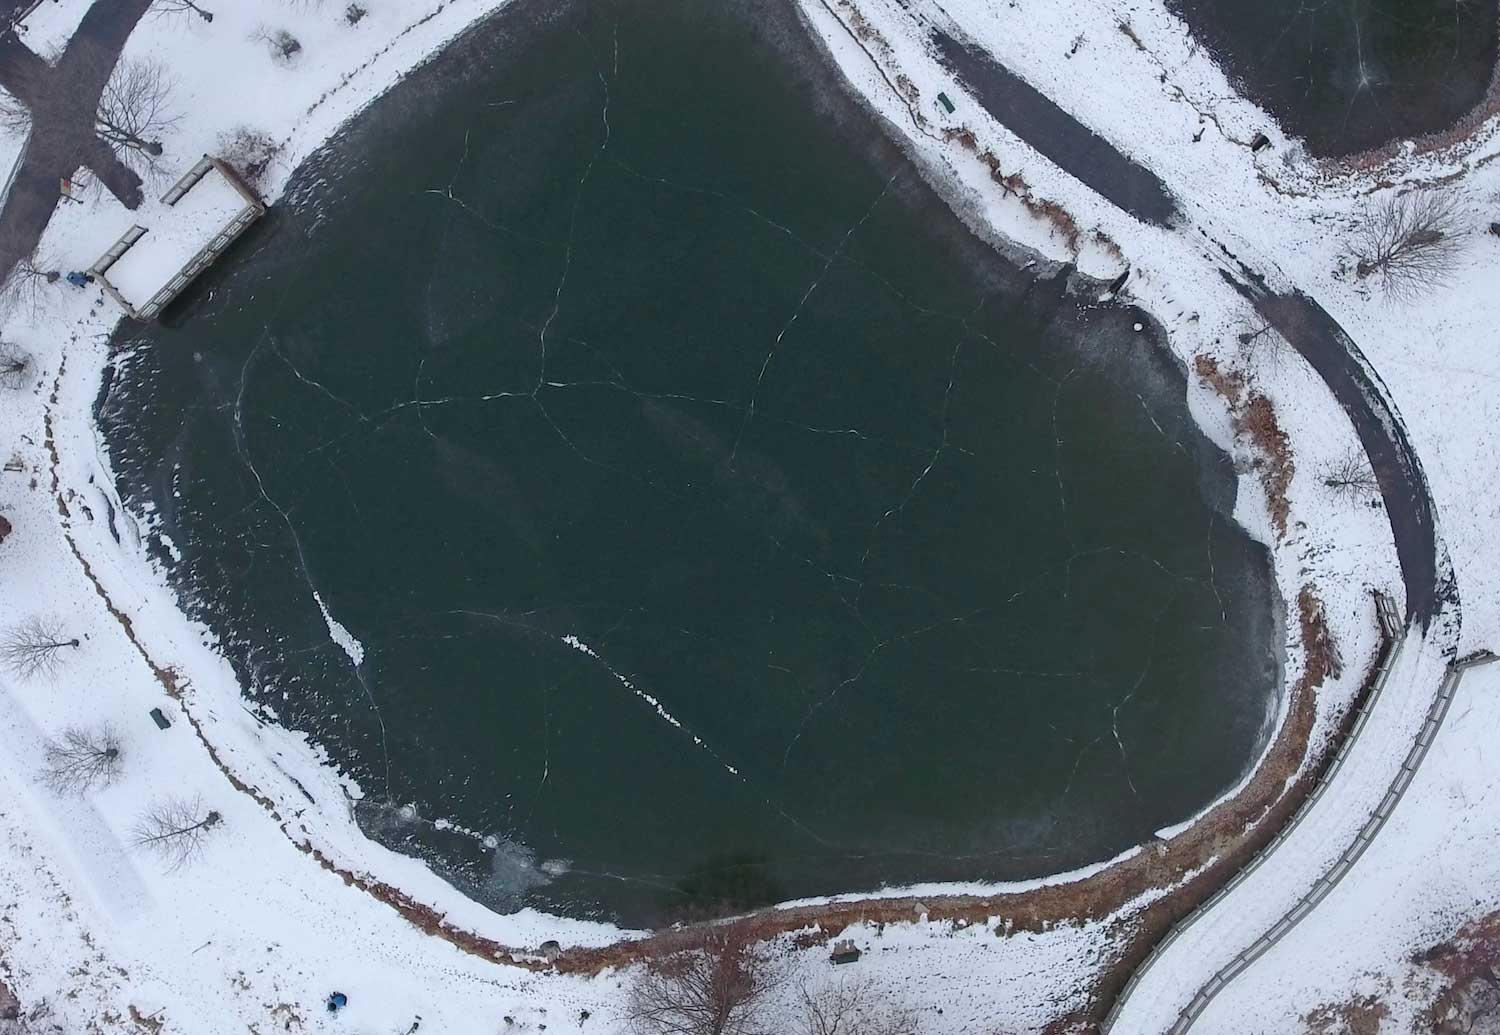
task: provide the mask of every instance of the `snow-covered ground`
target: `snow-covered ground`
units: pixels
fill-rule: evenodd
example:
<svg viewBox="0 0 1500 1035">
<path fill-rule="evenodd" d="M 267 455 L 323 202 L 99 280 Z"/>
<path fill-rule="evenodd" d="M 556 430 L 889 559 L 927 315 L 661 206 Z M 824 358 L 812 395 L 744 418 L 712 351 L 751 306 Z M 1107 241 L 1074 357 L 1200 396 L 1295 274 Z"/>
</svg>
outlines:
<svg viewBox="0 0 1500 1035">
<path fill-rule="evenodd" d="M 1469 670 L 1461 683 L 1450 714 L 1401 804 L 1353 873 L 1298 927 L 1215 1000 L 1193 1030 L 1210 1035 L 1269 1035 L 1297 1031 L 1301 1017 L 1319 1007 L 1372 996 L 1389 1011 L 1382 1032 L 1421 1031 L 1416 1015 L 1431 1002 L 1433 973 L 1411 962 L 1412 956 L 1450 938 L 1461 923 L 1500 908 L 1500 890 L 1495 882 L 1497 822 L 1493 805 L 1500 793 L 1500 772 L 1493 763 L 1493 731 L 1500 725 L 1500 664 Z"/>
<path fill-rule="evenodd" d="M 497 962 L 430 935 L 317 861 L 400 890 L 460 929 L 522 953 L 553 937 L 571 945 L 604 945 L 626 932 L 527 912 L 500 917 L 461 897 L 420 864 L 364 840 L 345 805 L 348 787 L 303 737 L 250 716 L 209 633 L 184 619 L 146 553 L 151 516 L 122 513 L 90 416 L 116 310 L 99 292 L 58 285 L 35 315 L 7 320 L 3 334 L 33 355 L 35 392 L 9 393 L 0 410 L 6 468 L 0 475 L 0 513 L 15 529 L 0 545 L 0 626 L 37 613 L 56 616 L 81 642 L 52 681 L 0 678 L 0 713 L 8 764 L 0 768 L 0 981 L 78 1029 L 138 1014 L 185 1032 L 291 1029 L 394 1031 L 492 1032 L 496 1030 L 617 1031 L 624 976 L 562 977 Z M 1316 583 L 1345 659 L 1344 675 L 1318 689 L 1319 737 L 1351 699 L 1375 646 L 1370 587 L 1401 599 L 1401 582 L 1383 510 L 1344 503 L 1320 483 L 1319 469 L 1355 440 L 1349 423 L 1318 377 L 1298 359 L 1254 364 L 1237 355 L 1235 338 L 1252 320 L 1244 302 L 1214 274 L 1217 240 L 1281 286 L 1308 290 L 1346 327 L 1387 382 L 1427 471 L 1462 598 L 1461 650 L 1500 646 L 1500 586 L 1489 545 L 1500 528 L 1495 439 L 1499 241 L 1477 229 L 1500 215 L 1500 139 L 1492 120 L 1462 152 L 1403 157 L 1390 167 L 1356 174 L 1316 165 L 1234 89 L 1159 2 L 949 0 L 935 4 L 859 0 L 860 19 L 878 35 L 857 43 L 851 3 L 798 0 L 833 57 L 975 226 L 1104 278 L 1131 264 L 1130 294 L 1161 322 L 1184 365 L 1201 353 L 1242 368 L 1274 403 L 1296 454 L 1288 532 L 1278 538 L 1259 484 L 1247 478 L 1235 517 L 1271 545 L 1284 600 Z M 1312 1006 L 1402 978 L 1405 957 L 1494 903 L 1491 856 L 1500 821 L 1500 787 L 1483 770 L 1495 670 L 1471 672 L 1435 751 L 1375 847 L 1321 908 L 1216 1002 L 1202 1029 L 1288 1031 Z M 292 170 L 350 115 L 502 0 L 376 0 L 353 26 L 340 5 L 220 3 L 211 24 L 188 14 L 148 14 L 124 53 L 169 64 L 182 117 L 167 137 L 166 184 L 243 125 L 283 145 L 263 189 L 273 201 Z M 993 926 L 914 923 L 848 930 L 867 952 L 859 971 L 918 1007 L 930 1032 L 1031 1031 L 1081 1005 L 1112 944 L 1108 919 L 998 938 Z M 1202 234 L 1144 226 L 1105 202 L 997 125 L 920 43 L 920 18 L 954 25 L 1165 181 Z M 1477 230 L 1455 284 L 1411 306 L 1394 309 L 1336 270 L 1353 215 L 1372 192 L 1453 175 Z M 1436 685 L 1445 624 L 1426 646 L 1409 648 L 1367 739 L 1369 762 L 1319 804 L 1315 847 L 1276 861 L 1289 897 L 1380 792 Z M 57 796 L 35 781 L 44 741 L 69 724 L 103 722 L 119 729 L 127 764 L 119 784 L 83 798 Z M 224 815 L 199 863 L 170 871 L 129 844 L 138 812 L 166 795 L 199 801 Z M 39 250 L 61 269 L 85 269 L 134 217 L 98 190 L 56 213 Z M 1039 198 L 1059 202 L 1083 230 L 1077 246 L 997 186 L 987 168 L 942 129 L 966 128 Z M 44 51 L 67 40 L 88 0 L 44 3 L 24 38 Z M 1250 466 L 1220 397 L 1190 376 L 1190 406 L 1207 431 Z M 1200 980 L 1218 944 L 1158 964 L 1183 989 Z M 287 29 L 302 45 L 289 64 L 273 57 L 261 30 Z M 890 84 L 899 71 L 920 91 L 921 124 Z M 350 995 L 351 1008 L 331 1022 L 320 1002 L 334 987 Z M 1229 913 L 1201 923 L 1202 939 L 1242 927 Z M 0 135 L 0 167 L 9 168 L 23 141 Z M 823 952 L 797 953 L 787 966 L 827 967 Z M 1244 142 L 1265 131 L 1275 146 L 1254 156 Z M 1289 643 L 1288 679 L 1300 672 L 1300 647 Z M 156 706 L 174 722 L 163 732 L 146 715 Z M 932 103 L 940 89 L 957 103 L 949 116 Z M 1388 926 L 1372 939 L 1363 918 L 1374 914 Z"/>
</svg>

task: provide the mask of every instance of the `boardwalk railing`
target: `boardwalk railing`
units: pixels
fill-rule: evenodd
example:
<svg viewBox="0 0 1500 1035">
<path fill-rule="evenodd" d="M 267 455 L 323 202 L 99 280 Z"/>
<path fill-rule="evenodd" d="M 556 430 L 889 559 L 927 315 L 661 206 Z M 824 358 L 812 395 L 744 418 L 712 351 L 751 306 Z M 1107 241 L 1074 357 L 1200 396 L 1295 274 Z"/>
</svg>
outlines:
<svg viewBox="0 0 1500 1035">
<path fill-rule="evenodd" d="M 152 319 L 200 273 L 214 262 L 221 253 L 252 223 L 261 216 L 264 210 L 249 207 L 242 210 L 201 249 L 160 289 L 138 310 L 138 318 L 144 320 Z"/>
<path fill-rule="evenodd" d="M 1384 796 L 1349 845 L 1315 883 L 1279 921 L 1215 973 L 1183 1010 L 1167 1035 L 1184 1035 L 1222 989 L 1285 936 L 1323 900 L 1353 867 L 1394 812 L 1441 727 L 1465 670 L 1497 659 L 1494 654 L 1479 652 L 1449 663 L 1422 726 Z M 1240 883 L 1287 837 L 1324 793 L 1358 737 L 1404 643 L 1404 636 L 1383 662 L 1368 700 L 1326 774 L 1286 828 L 1243 870 L 1220 893 L 1203 904 L 1158 945 L 1115 1004 L 1104 1030 L 1108 1031 L 1140 975 L 1154 962 L 1178 933 Z M 1383 629 L 1399 628 L 1395 614 L 1386 598 L 1377 596 L 1378 611 Z"/>
<path fill-rule="evenodd" d="M 133 245 L 147 232 L 146 228 L 138 225 L 133 225 L 90 267 L 89 272 L 96 276 L 103 274 Z"/>
<path fill-rule="evenodd" d="M 1106 1035 L 1111 1031 L 1126 1003 L 1140 982 L 1162 956 L 1182 934 L 1252 875 L 1269 856 L 1286 840 L 1321 797 L 1339 770 L 1363 728 L 1386 683 L 1404 644 L 1403 626 L 1392 604 L 1383 594 L 1375 592 L 1376 617 L 1381 627 L 1384 644 L 1383 654 L 1371 683 L 1371 690 L 1357 713 L 1354 723 L 1325 773 L 1286 826 L 1222 887 L 1173 926 L 1130 977 L 1105 1019 L 1101 1031 Z M 1172 1030 L 1170 1035 L 1181 1035 L 1225 983 L 1265 950 L 1267 945 L 1251 956 L 1248 949 L 1215 974 L 1194 999 Z"/>
<path fill-rule="evenodd" d="M 180 178 L 160 199 L 163 204 L 170 206 L 174 205 L 200 180 L 214 167 L 214 162 L 209 156 L 205 155 Z"/>
<path fill-rule="evenodd" d="M 108 279 L 105 272 L 148 231 L 144 228 L 133 225 L 88 271 L 97 277 L 104 290 L 133 318 L 143 321 L 153 319 L 196 277 L 215 261 L 248 227 L 265 213 L 266 205 L 227 162 L 204 154 L 160 199 L 167 206 L 174 206 L 210 171 L 217 170 L 244 201 L 244 206 L 160 288 L 139 308 L 133 306 Z"/>
<path fill-rule="evenodd" d="M 18 9 L 12 13 L 8 20 L 5 32 L 13 31 L 42 4 L 45 0 L 31 0 L 22 3 Z"/>
</svg>

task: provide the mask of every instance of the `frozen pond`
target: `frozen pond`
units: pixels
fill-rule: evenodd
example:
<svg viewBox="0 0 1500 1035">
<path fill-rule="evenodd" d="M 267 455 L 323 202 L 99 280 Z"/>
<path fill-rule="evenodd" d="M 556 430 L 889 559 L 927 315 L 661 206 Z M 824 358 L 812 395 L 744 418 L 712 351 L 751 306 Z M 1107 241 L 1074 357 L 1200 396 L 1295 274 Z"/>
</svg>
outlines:
<svg viewBox="0 0 1500 1035">
<path fill-rule="evenodd" d="M 1104 858 L 1183 818 L 1230 785 L 1255 758 L 1277 698 L 1279 633 L 1265 552 L 1232 524 L 1233 472 L 1188 419 L 1183 376 L 1126 309 L 1085 305 L 1064 271 L 1023 270 L 971 235 L 835 79 L 788 6 L 641 0 L 560 11 L 525 2 L 489 23 L 381 101 L 298 175 L 288 200 L 186 298 L 169 326 L 133 340 L 100 413 L 128 499 L 155 507 L 183 557 L 172 569 L 186 604 L 220 633 L 255 700 L 316 737 L 368 793 L 363 819 L 374 835 L 427 857 L 476 898 L 649 923 L 789 897 L 916 881 L 1036 875 Z"/>
<path fill-rule="evenodd" d="M 1310 150 L 1317 155 L 1347 154 L 1448 128 L 1484 98 L 1496 65 L 1497 0 L 1274 0 L 1265 4 L 1231 0 L 1170 0 L 1169 5 L 1213 51 L 1248 96 L 1274 113 L 1290 133 L 1306 138 Z"/>
</svg>

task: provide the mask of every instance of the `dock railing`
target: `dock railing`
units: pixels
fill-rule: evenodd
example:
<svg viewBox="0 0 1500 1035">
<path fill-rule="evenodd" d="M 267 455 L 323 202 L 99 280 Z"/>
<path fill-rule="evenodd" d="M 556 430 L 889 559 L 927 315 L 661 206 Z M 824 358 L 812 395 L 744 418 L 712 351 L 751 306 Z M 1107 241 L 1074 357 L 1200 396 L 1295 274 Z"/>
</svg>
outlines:
<svg viewBox="0 0 1500 1035">
<path fill-rule="evenodd" d="M 1222 887 L 1175 924 L 1155 946 L 1131 976 L 1116 999 L 1101 1028 L 1102 1035 L 1109 1035 L 1121 1011 L 1142 979 L 1181 935 L 1251 876 L 1292 833 L 1321 798 L 1342 765 L 1377 702 L 1404 644 L 1402 623 L 1389 599 L 1377 591 L 1374 595 L 1377 620 L 1382 630 L 1382 655 L 1371 683 L 1371 689 L 1357 714 L 1353 725 L 1318 783 L 1287 824 L 1242 868 Z M 1268 948 L 1269 943 L 1250 956 L 1250 952 L 1264 941 L 1264 936 L 1214 975 L 1171 1030 L 1171 1035 L 1181 1035 L 1228 979 L 1236 974 Z M 1295 924 L 1310 908 L 1309 904 L 1291 923 Z"/>
<path fill-rule="evenodd" d="M 153 319 L 200 274 L 211 265 L 248 227 L 265 213 L 267 206 L 228 163 L 205 154 L 161 198 L 163 205 L 174 206 L 210 171 L 217 170 L 244 201 L 244 206 L 158 290 L 139 309 L 126 300 L 106 276 L 107 270 L 149 231 L 137 224 L 128 230 L 88 269 L 107 293 L 133 318 L 144 321 Z"/>
</svg>

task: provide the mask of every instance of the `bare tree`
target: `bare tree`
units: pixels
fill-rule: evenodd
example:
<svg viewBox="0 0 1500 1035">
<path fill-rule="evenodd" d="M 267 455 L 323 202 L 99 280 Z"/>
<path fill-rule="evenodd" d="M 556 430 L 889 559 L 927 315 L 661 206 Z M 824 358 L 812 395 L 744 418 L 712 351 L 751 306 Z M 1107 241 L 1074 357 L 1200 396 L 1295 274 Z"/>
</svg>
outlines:
<svg viewBox="0 0 1500 1035">
<path fill-rule="evenodd" d="M 89 729 L 73 726 L 65 729 L 61 737 L 47 742 L 44 749 L 43 779 L 55 792 L 78 794 L 97 786 L 107 786 L 118 778 L 122 761 L 119 735 L 110 726 L 100 726 Z"/>
<path fill-rule="evenodd" d="M 294 58 L 302 49 L 301 43 L 287 29 L 272 29 L 263 25 L 255 30 L 251 35 L 252 40 L 262 42 L 268 46 L 274 60 L 282 64 L 290 64 Z"/>
<path fill-rule="evenodd" d="M 218 154 L 238 171 L 253 185 L 260 186 L 271 163 L 280 152 L 281 148 L 265 131 L 242 124 L 220 136 L 218 142 Z"/>
<path fill-rule="evenodd" d="M 1236 336 L 1241 354 L 1246 360 L 1276 369 L 1287 359 L 1291 351 L 1290 343 L 1280 334 L 1265 317 L 1256 314 L 1253 318 L 1243 321 Z"/>
<path fill-rule="evenodd" d="M 19 136 L 28 132 L 31 122 L 31 113 L 27 105 L 18 98 L 6 91 L 0 89 L 0 129 Z"/>
<path fill-rule="evenodd" d="M 191 13 L 196 15 L 205 22 L 213 22 L 214 14 L 204 9 L 191 0 L 154 0 L 153 6 L 158 12 L 167 13 Z"/>
<path fill-rule="evenodd" d="M 121 159 L 129 162 L 133 159 L 151 168 L 164 149 L 158 137 L 177 123 L 178 117 L 170 113 L 169 104 L 173 85 L 165 66 L 155 59 L 125 59 L 120 61 L 102 93 L 95 120 L 97 134 Z"/>
<path fill-rule="evenodd" d="M 25 386 L 30 376 L 32 365 L 31 356 L 12 343 L 0 341 L 0 388 L 8 390 L 19 390 Z"/>
<path fill-rule="evenodd" d="M 766 998 L 778 982 L 745 933 L 735 928 L 717 928 L 709 930 L 701 947 L 651 962 L 632 987 L 626 1011 L 630 1029 L 642 1035 L 760 1035 L 767 1030 L 762 1018 Z"/>
<path fill-rule="evenodd" d="M 0 313 L 18 310 L 33 316 L 41 306 L 48 288 L 61 280 L 61 271 L 55 267 L 50 258 L 33 254 L 18 261 L 0 287 Z"/>
<path fill-rule="evenodd" d="M 63 648 L 78 648 L 81 642 L 75 638 L 66 638 L 59 620 L 46 616 L 32 616 L 10 630 L 0 642 L 0 663 L 20 678 L 52 677 L 64 661 Z"/>
<path fill-rule="evenodd" d="M 11 991 L 0 981 L 0 1035 L 66 1035 L 66 1029 L 56 1022 L 56 1016 L 47 999 L 39 999 L 25 1009 L 12 995 L 6 995 Z"/>
<path fill-rule="evenodd" d="M 1385 293 L 1393 299 L 1407 301 L 1445 285 L 1457 270 L 1464 243 L 1464 230 L 1458 194 L 1438 191 L 1417 191 L 1392 196 L 1365 208 L 1359 218 L 1352 247 L 1358 278 L 1376 277 Z"/>
<path fill-rule="evenodd" d="M 175 870 L 199 857 L 211 833 L 222 824 L 222 816 L 216 811 L 205 808 L 200 800 L 169 797 L 156 801 L 138 818 L 133 829 L 133 840 L 135 845 L 153 852 L 166 862 L 168 870 Z"/>
<path fill-rule="evenodd" d="M 1321 475 L 1324 485 L 1333 490 L 1335 494 L 1353 501 L 1365 501 L 1379 492 L 1379 483 L 1362 450 L 1351 444 L 1340 454 L 1323 465 Z"/>
<path fill-rule="evenodd" d="M 919 1035 L 920 1024 L 915 1013 L 907 1007 L 880 1002 L 868 982 L 841 980 L 815 988 L 804 985 L 799 992 L 799 1015 L 794 1027 L 796 1035 Z"/>
</svg>

